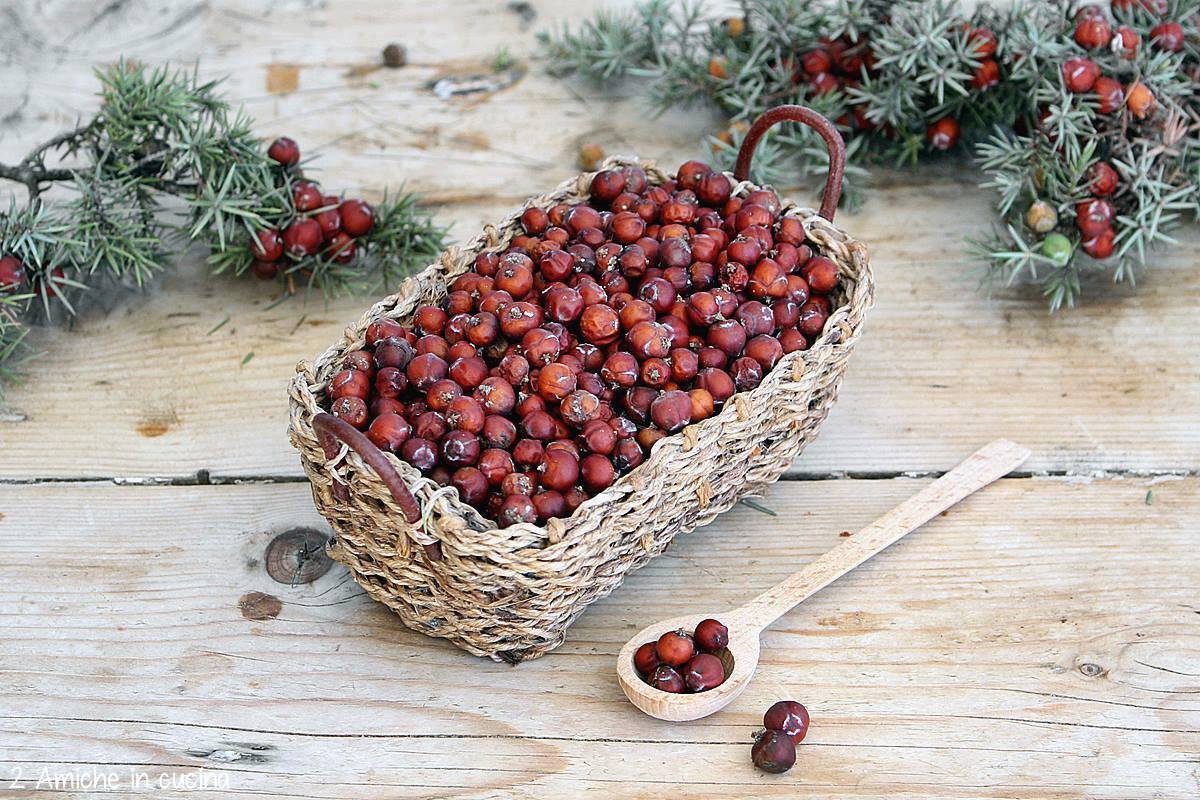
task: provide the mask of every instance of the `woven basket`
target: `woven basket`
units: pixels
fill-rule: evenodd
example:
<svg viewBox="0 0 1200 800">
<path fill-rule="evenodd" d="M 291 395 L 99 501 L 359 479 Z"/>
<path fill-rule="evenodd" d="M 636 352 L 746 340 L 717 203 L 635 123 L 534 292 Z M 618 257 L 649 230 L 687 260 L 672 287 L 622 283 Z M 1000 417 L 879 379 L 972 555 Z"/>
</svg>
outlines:
<svg viewBox="0 0 1200 800">
<path fill-rule="evenodd" d="M 456 489 L 439 485 L 393 455 L 381 452 L 361 433 L 328 413 L 327 385 L 346 353 L 364 347 L 367 325 L 384 317 L 406 323 L 418 305 L 443 301 L 450 281 L 472 267 L 478 252 L 503 250 L 520 230 L 520 208 L 460 248 L 454 247 L 347 328 L 342 338 L 312 362 L 301 361 L 290 387 L 290 441 L 299 450 L 317 508 L 336 532 L 327 549 L 372 597 L 388 606 L 414 631 L 448 639 L 471 653 L 513 663 L 540 656 L 562 643 L 568 626 L 593 602 L 619 586 L 626 574 L 663 552 L 677 534 L 705 525 L 745 496 L 758 493 L 775 480 L 814 437 L 836 398 L 840 380 L 874 294 L 865 247 L 831 224 L 840 191 L 844 154 L 841 138 L 825 118 L 795 105 L 768 111 L 748 132 L 735 169 L 735 197 L 760 188 L 744 180 L 755 145 L 767 128 L 781 120 L 802 121 L 817 129 L 830 146 L 831 166 L 820 215 L 784 199 L 784 213 L 800 218 L 810 239 L 840 266 L 843 287 L 823 333 L 808 350 L 786 354 L 755 390 L 734 395 L 718 414 L 656 443 L 645 462 L 565 518 L 499 529 L 459 498 Z M 588 200 L 592 173 L 582 173 L 525 205 L 545 207 Z M 671 178 L 652 162 L 616 157 L 607 159 L 600 168 L 638 164 L 655 185 Z"/>
</svg>

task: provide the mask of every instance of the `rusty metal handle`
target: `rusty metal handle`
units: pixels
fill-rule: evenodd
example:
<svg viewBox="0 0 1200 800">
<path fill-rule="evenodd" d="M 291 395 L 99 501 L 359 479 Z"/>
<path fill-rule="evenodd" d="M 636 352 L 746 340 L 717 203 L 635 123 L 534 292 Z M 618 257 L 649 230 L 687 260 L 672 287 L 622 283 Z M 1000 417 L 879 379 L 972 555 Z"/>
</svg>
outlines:
<svg viewBox="0 0 1200 800">
<path fill-rule="evenodd" d="M 734 174 L 739 181 L 747 180 L 754 151 L 765 132 L 775 124 L 786 121 L 801 122 L 816 130 L 826 143 L 829 152 L 830 166 L 822 197 L 820 216 L 832 222 L 840 198 L 845 168 L 846 153 L 844 140 L 834 125 L 825 117 L 809 108 L 796 105 L 781 105 L 764 112 L 752 125 L 741 144 L 736 163 Z"/>
<path fill-rule="evenodd" d="M 338 443 L 343 443 L 359 454 L 363 461 L 374 470 L 387 487 L 409 523 L 415 525 L 421 518 L 420 507 L 401 477 L 379 449 L 361 432 L 343 420 L 328 413 L 320 412 L 313 419 L 313 426 L 327 459 L 335 458 L 340 448 Z"/>
</svg>

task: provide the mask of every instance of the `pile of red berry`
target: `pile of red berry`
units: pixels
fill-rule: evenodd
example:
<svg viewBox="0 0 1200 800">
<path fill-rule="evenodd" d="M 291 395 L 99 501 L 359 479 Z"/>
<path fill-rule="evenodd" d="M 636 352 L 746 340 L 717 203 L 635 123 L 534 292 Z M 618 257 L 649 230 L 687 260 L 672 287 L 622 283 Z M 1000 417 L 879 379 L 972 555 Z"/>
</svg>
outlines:
<svg viewBox="0 0 1200 800">
<path fill-rule="evenodd" d="M 1125 106 L 1137 119 L 1144 119 L 1156 108 L 1157 101 L 1152 91 L 1141 81 L 1134 79 L 1125 87 L 1114 77 L 1102 74 L 1099 66 L 1088 57 L 1076 57 L 1067 60 L 1063 66 L 1064 83 L 1069 90 L 1078 94 L 1091 93 L 1096 97 L 1099 114 L 1113 114 Z M 1119 25 L 1114 29 L 1101 6 L 1089 5 L 1080 9 L 1074 33 L 1075 42 L 1087 50 L 1111 50 L 1122 59 L 1133 60 L 1136 56 L 1143 37 L 1130 25 Z M 1161 21 L 1149 30 L 1150 45 L 1162 51 L 1179 52 L 1184 47 L 1184 35 L 1180 23 L 1171 21 Z M 1120 5 L 1114 2 L 1114 9 Z"/>
<path fill-rule="evenodd" d="M 342 264 L 351 264 L 356 257 L 356 238 L 369 234 L 375 225 L 374 212 L 370 205 L 359 199 L 343 199 L 333 195 L 323 195 L 318 184 L 307 180 L 294 180 L 291 185 L 293 205 L 299 216 L 280 231 L 272 228 L 261 230 L 250 246 L 254 259 L 250 270 L 262 280 L 271 280 L 279 274 L 279 262 L 287 257 L 298 261 L 307 257 L 321 255 Z M 290 138 L 282 137 L 275 140 L 268 149 L 268 157 L 289 170 L 300 161 L 299 146 Z"/>
<path fill-rule="evenodd" d="M 720 686 L 726 678 L 723 663 L 717 655 L 728 646 L 729 636 L 727 627 L 715 619 L 705 619 L 697 625 L 693 634 L 681 629 L 665 633 L 655 642 L 647 642 L 636 649 L 633 660 L 635 669 L 650 686 L 669 693 L 701 692 Z"/>
<path fill-rule="evenodd" d="M 867 36 L 857 39 L 844 36 L 836 39 L 823 39 L 820 47 L 809 51 L 801 57 L 801 70 L 810 88 L 810 95 L 826 94 L 841 89 L 851 89 L 859 86 L 864 70 L 871 75 L 874 71 L 875 56 Z M 966 30 L 968 47 L 974 63 L 968 66 L 971 72 L 970 88 L 981 93 L 999 84 L 1001 77 L 1000 67 L 995 58 L 998 40 L 995 33 L 984 26 Z M 926 130 L 926 139 L 935 150 L 949 150 L 959 142 L 961 127 L 955 118 L 947 116 L 933 122 Z M 838 124 L 850 126 L 859 131 L 872 131 L 876 126 L 866 117 L 866 104 L 854 103 L 849 115 L 838 120 Z"/>
<path fill-rule="evenodd" d="M 520 220 L 523 230 L 503 252 L 481 252 L 470 271 L 454 279 L 444 303 L 416 308 L 411 325 L 381 319 L 367 328 L 365 349 L 349 353 L 328 387 L 332 413 L 362 430 L 380 449 L 396 454 L 503 526 L 564 516 L 642 462 L 658 440 L 713 415 L 735 392 L 752 390 L 786 353 L 806 349 L 825 326 L 839 282 L 839 267 L 807 240 L 800 220 L 782 215 L 779 197 L 767 189 L 734 198 L 731 179 L 699 162 L 687 162 L 674 179 L 653 187 L 641 168 L 608 169 L 593 176 L 590 203 L 526 209 Z"/>
<path fill-rule="evenodd" d="M 818 46 L 800 56 L 797 76 L 798 82 L 807 83 L 810 95 L 829 94 L 840 89 L 858 87 L 864 70 L 870 73 L 874 71 L 875 55 L 866 36 L 859 39 L 844 36 L 836 38 L 823 38 Z M 860 115 L 861 109 L 856 106 L 854 120 L 862 129 L 872 127 L 870 122 Z"/>
<path fill-rule="evenodd" d="M 809 714 L 804 705 L 795 701 L 779 701 L 770 707 L 764 715 L 763 724 L 765 729 L 756 736 L 751 755 L 753 763 L 760 769 L 772 773 L 782 773 L 794 766 L 796 755 L 796 747 L 805 737 L 809 724 Z"/>
<path fill-rule="evenodd" d="M 789 55 L 773 66 L 791 75 L 792 82 L 809 98 L 860 88 L 864 74 L 876 76 L 876 57 L 869 35 L 855 37 L 844 35 L 836 38 L 822 37 L 819 44 L 796 58 Z M 994 31 L 986 27 L 974 27 L 964 24 L 969 61 L 964 62 L 963 69 L 970 72 L 969 87 L 976 92 L 983 92 L 999 84 L 1001 80 L 1001 69 L 996 57 L 998 39 Z M 925 132 L 927 143 L 936 150 L 949 150 L 959 142 L 962 128 L 954 117 L 945 116 L 930 123 Z M 878 126 L 867 115 L 867 102 L 850 97 L 849 111 L 836 120 L 838 125 L 859 132 L 875 131 Z M 730 76 L 725 56 L 715 56 L 709 60 L 708 72 L 713 77 L 723 81 Z M 897 138 L 895 130 L 888 124 L 879 129 L 888 138 Z M 734 139 L 721 136 L 729 145 Z M 741 22 L 736 19 L 727 22 Z"/>
</svg>

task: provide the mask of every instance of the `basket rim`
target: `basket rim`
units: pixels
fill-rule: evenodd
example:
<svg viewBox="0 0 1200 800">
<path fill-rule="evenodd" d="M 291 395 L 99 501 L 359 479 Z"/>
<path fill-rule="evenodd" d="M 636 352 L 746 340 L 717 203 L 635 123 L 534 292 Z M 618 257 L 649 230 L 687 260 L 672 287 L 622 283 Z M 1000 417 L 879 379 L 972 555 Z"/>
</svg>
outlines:
<svg viewBox="0 0 1200 800">
<path fill-rule="evenodd" d="M 752 391 L 734 393 L 717 414 L 657 441 L 644 461 L 600 493 L 584 501 L 570 516 L 548 520 L 544 525 L 524 523 L 502 528 L 460 499 L 454 487 L 438 485 L 391 452 L 382 452 L 417 498 L 423 515 L 416 529 L 398 515 L 397 524 L 408 529 L 409 536 L 424 546 L 439 541 L 428 533 L 428 519 L 440 499 L 456 517 L 467 523 L 463 532 L 526 540 L 525 544 L 513 543 L 512 551 L 529 549 L 553 558 L 562 545 L 570 544 L 569 530 L 588 518 L 604 514 L 604 508 L 632 490 L 652 464 L 662 460 L 667 449 L 682 447 L 705 426 L 716 428 L 738 418 L 742 404 L 760 402 L 789 371 L 796 380 L 827 351 L 856 341 L 874 298 L 874 285 L 866 245 L 811 209 L 781 195 L 770 185 L 736 180 L 730 172 L 724 172 L 733 184 L 733 197 L 766 188 L 780 196 L 781 214 L 799 218 L 808 237 L 816 230 L 819 238 L 833 240 L 843 246 L 856 271 L 851 289 L 832 311 L 820 336 L 805 350 L 785 354 Z M 365 345 L 360 335 L 370 323 L 383 318 L 404 319 L 412 313 L 392 314 L 409 296 L 405 288 L 436 281 L 444 291 L 457 264 L 470 263 L 479 252 L 503 250 L 507 241 L 504 234 L 519 228 L 520 215 L 529 207 L 548 207 L 560 201 L 550 199 L 564 193 L 584 197 L 582 190 L 600 170 L 635 165 L 646 171 L 649 184 L 660 184 L 671 177 L 651 160 L 616 154 L 601 161 L 596 170 L 580 172 L 543 195 L 531 197 L 497 223 L 484 225 L 482 232 L 464 244 L 449 246 L 432 264 L 405 279 L 393 293 L 371 305 L 359 320 L 345 329 L 342 337 L 314 359 L 298 362 L 290 391 L 294 431 L 297 412 L 310 428 L 315 412 L 323 410 L 317 400 L 344 354 Z M 358 472 L 371 471 L 355 452 L 344 446 L 338 455 L 317 465 L 334 474 L 339 463 Z M 431 485 L 431 492 L 417 493 L 423 482 Z"/>
</svg>

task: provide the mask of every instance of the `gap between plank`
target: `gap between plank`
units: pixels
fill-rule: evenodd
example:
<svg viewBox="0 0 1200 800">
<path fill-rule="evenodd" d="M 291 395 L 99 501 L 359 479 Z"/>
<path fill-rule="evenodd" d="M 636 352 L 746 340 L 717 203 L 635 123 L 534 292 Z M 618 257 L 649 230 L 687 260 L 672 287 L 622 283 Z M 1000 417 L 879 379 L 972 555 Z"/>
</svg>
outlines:
<svg viewBox="0 0 1200 800">
<path fill-rule="evenodd" d="M 107 483 L 117 486 L 206 486 L 264 484 L 295 484 L 308 482 L 307 476 L 292 474 L 224 475 L 212 476 L 209 470 L 203 469 L 189 475 L 165 476 L 41 476 L 26 478 L 0 477 L 0 486 L 11 485 L 69 484 L 78 483 Z M 1019 470 L 1006 475 L 1006 479 L 1058 478 L 1083 481 L 1137 479 L 1182 479 L 1200 477 L 1200 469 L 1120 469 L 1081 471 L 1061 469 L 1057 470 Z M 936 479 L 945 474 L 945 470 L 910 470 L 876 471 L 849 470 L 821 472 L 794 472 L 780 477 L 779 482 L 811 482 L 837 480 L 857 480 L 864 481 L 906 479 Z"/>
</svg>

